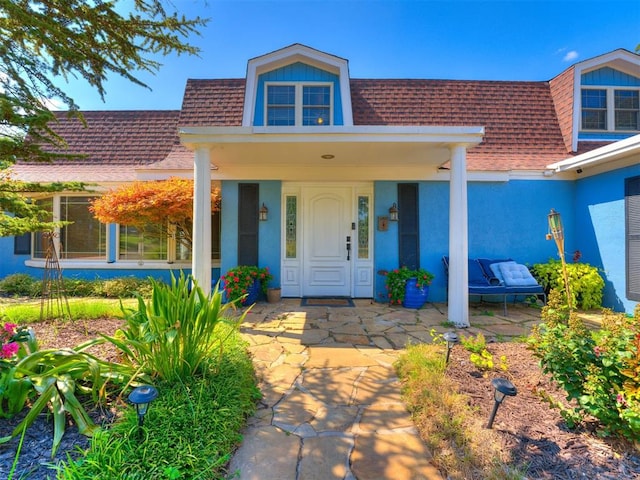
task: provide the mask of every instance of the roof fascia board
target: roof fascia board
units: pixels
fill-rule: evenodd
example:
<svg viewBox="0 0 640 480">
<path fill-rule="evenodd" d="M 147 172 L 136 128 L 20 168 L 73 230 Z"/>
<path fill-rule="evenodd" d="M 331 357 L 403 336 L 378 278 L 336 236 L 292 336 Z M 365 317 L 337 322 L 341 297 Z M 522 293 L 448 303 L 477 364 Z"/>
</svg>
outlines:
<svg viewBox="0 0 640 480">
<path fill-rule="evenodd" d="M 332 55 L 299 44 L 295 44 L 290 46 L 262 56 L 249 60 L 247 67 L 245 96 L 242 125 L 248 127 L 253 124 L 253 117 L 255 110 L 255 101 L 257 92 L 258 76 L 262 73 L 300 61 L 331 72 L 339 76 L 343 113 L 343 121 L 345 126 L 352 126 L 353 122 L 349 76 L 348 60 Z"/>
<path fill-rule="evenodd" d="M 370 127 L 354 126 L 349 128 L 339 127 L 305 127 L 293 128 L 265 127 L 182 127 L 179 132 L 183 144 L 247 143 L 273 143 L 334 142 L 338 143 L 353 142 L 403 142 L 464 144 L 470 146 L 478 144 L 482 141 L 484 134 L 484 127 L 480 126 L 474 127 L 421 127 L 415 126 L 399 127 L 374 126 Z"/>
<path fill-rule="evenodd" d="M 640 153 L 640 134 L 613 143 L 585 153 L 548 165 L 547 168 L 557 172 L 562 172 L 582 168 L 591 167 L 624 157 Z"/>
</svg>

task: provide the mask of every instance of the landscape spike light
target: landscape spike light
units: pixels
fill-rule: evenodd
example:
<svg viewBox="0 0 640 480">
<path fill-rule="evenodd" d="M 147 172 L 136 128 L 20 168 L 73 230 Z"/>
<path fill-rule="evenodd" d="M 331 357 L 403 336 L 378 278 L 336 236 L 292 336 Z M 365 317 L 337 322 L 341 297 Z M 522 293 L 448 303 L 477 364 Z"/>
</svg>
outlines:
<svg viewBox="0 0 640 480">
<path fill-rule="evenodd" d="M 128 397 L 129 402 L 135 405 L 138 418 L 138 424 L 140 427 L 143 425 L 145 416 L 148 411 L 150 403 L 157 398 L 158 392 L 155 387 L 148 385 L 142 385 L 135 388 Z"/>
<path fill-rule="evenodd" d="M 503 401 L 506 396 L 514 396 L 518 393 L 515 387 L 509 380 L 502 378 L 496 378 L 491 381 L 491 383 L 494 388 L 494 400 L 495 400 L 492 412 L 489 419 L 487 426 L 488 429 L 491 429 L 498 409 L 500 405 Z"/>
<path fill-rule="evenodd" d="M 447 347 L 446 358 L 445 363 L 448 364 L 451 350 L 456 343 L 458 343 L 459 339 L 458 335 L 454 332 L 453 331 L 449 331 L 442 335 L 444 339 L 447 343 Z"/>
</svg>

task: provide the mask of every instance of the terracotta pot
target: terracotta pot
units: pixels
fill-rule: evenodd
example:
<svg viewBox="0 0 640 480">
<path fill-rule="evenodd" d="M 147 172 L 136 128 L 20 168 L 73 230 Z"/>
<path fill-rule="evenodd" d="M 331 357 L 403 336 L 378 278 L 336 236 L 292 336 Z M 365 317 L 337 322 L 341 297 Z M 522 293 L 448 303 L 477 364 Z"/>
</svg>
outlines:
<svg viewBox="0 0 640 480">
<path fill-rule="evenodd" d="M 280 302 L 281 298 L 281 288 L 268 288 L 267 291 L 267 299 L 268 303 L 276 303 Z"/>
</svg>

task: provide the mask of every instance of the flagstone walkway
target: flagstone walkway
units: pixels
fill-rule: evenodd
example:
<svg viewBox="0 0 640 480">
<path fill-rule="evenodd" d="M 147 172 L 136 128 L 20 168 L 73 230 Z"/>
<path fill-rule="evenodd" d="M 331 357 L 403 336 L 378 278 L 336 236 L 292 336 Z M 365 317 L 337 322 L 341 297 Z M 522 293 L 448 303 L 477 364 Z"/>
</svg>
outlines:
<svg viewBox="0 0 640 480">
<path fill-rule="evenodd" d="M 446 305 L 427 304 L 423 309 L 413 310 L 372 303 L 368 300 L 355 300 L 356 307 L 300 307 L 300 299 L 286 299 L 276 304 L 258 303 L 250 310 L 241 328 L 243 336 L 249 343 L 263 397 L 256 413 L 243 433 L 243 442 L 230 463 L 230 474 L 241 480 L 402 480 L 443 479 L 430 460 L 430 455 L 420 438 L 400 397 L 400 384 L 392 366 L 406 345 L 432 341 L 431 329 L 441 333 L 453 329 L 447 325 Z M 482 332 L 489 341 L 493 338 L 504 340 L 528 334 L 532 326 L 539 322 L 539 309 L 509 305 L 509 317 L 500 316 L 502 305 L 481 304 L 470 309 L 471 327 L 461 333 L 472 335 Z"/>
</svg>

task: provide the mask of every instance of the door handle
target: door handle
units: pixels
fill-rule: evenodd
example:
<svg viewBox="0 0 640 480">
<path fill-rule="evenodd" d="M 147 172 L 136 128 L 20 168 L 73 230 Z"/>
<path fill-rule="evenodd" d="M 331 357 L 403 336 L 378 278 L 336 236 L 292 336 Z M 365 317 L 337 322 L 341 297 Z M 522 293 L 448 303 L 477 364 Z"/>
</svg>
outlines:
<svg viewBox="0 0 640 480">
<path fill-rule="evenodd" d="M 351 236 L 347 236 L 346 239 L 347 260 L 348 261 L 350 261 L 351 245 Z"/>
</svg>

